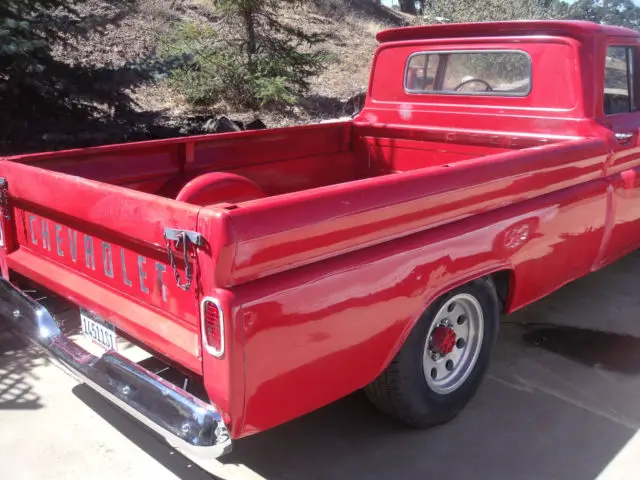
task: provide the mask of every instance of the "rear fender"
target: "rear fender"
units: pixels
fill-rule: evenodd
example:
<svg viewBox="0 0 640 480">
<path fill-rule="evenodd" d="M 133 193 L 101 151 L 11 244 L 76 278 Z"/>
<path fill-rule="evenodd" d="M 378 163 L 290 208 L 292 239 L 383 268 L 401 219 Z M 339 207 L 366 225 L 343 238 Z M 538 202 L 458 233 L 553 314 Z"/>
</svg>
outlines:
<svg viewBox="0 0 640 480">
<path fill-rule="evenodd" d="M 425 299 L 422 311 L 418 312 L 411 322 L 407 323 L 406 328 L 398 338 L 398 340 L 389 354 L 384 363 L 380 373 L 385 370 L 398 353 L 404 344 L 407 338 L 426 310 L 439 298 L 449 292 L 473 281 L 485 277 L 490 277 L 497 273 L 506 271 L 510 273 L 510 282 L 508 290 L 509 294 L 506 300 L 505 311 L 511 301 L 511 297 L 515 283 L 515 268 L 509 263 L 502 263 L 478 270 L 466 272 L 449 282 L 430 292 Z"/>
</svg>

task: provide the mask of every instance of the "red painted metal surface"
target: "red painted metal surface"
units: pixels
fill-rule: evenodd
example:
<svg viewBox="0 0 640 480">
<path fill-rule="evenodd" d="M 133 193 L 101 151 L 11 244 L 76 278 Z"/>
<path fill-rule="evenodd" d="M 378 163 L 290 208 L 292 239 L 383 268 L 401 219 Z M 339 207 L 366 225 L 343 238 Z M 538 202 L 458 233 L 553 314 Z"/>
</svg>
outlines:
<svg viewBox="0 0 640 480">
<path fill-rule="evenodd" d="M 245 177 L 226 172 L 214 172 L 203 174 L 188 182 L 180 191 L 176 197 L 178 201 L 204 206 L 219 203 L 235 203 L 262 198 L 265 196 L 261 188 Z"/>
<path fill-rule="evenodd" d="M 419 27 L 381 32 L 364 110 L 351 122 L 165 140 L 17 157 L 0 162 L 0 175 L 8 180 L 13 220 L 3 222 L 8 247 L 0 252 L 0 265 L 27 276 L 109 319 L 120 329 L 179 364 L 202 374 L 209 398 L 221 408 L 236 439 L 272 427 L 327 404 L 368 384 L 387 366 L 428 304 L 448 290 L 478 277 L 500 271 L 509 271 L 510 285 L 506 311 L 514 311 L 640 246 L 640 113 L 604 117 L 602 109 L 603 72 L 607 44 L 639 45 L 636 32 L 580 22 L 509 22 L 491 24 Z M 403 91 L 404 67 L 411 53 L 448 49 L 516 49 L 528 53 L 533 64 L 531 93 L 522 97 L 416 94 Z M 162 235 L 165 227 L 197 231 L 206 239 L 197 251 L 196 284 L 188 293 L 175 286 Z M 248 179 L 265 197 L 238 201 L 226 197 L 189 204 L 175 199 L 186 184 L 202 186 L 210 172 L 227 172 Z M 225 353 L 220 359 L 203 352 L 198 304 L 204 296 L 215 297 L 223 308 Z M 619 144 L 614 133 L 634 132 L 629 144 Z M 94 269 L 84 245 L 93 245 Z M 76 247 L 69 243 L 75 231 L 81 240 Z M 84 234 L 96 243 L 84 244 Z"/>
<path fill-rule="evenodd" d="M 632 30 L 615 26 L 601 25 L 585 21 L 562 21 L 546 20 L 538 21 L 527 20 L 523 21 L 507 21 L 472 23 L 446 24 L 391 29 L 382 31 L 377 34 L 377 40 L 382 43 L 421 39 L 439 39 L 477 37 L 533 36 L 544 35 L 569 36 L 582 40 L 598 35 L 604 35 L 610 37 L 638 37 L 638 33 Z"/>
</svg>

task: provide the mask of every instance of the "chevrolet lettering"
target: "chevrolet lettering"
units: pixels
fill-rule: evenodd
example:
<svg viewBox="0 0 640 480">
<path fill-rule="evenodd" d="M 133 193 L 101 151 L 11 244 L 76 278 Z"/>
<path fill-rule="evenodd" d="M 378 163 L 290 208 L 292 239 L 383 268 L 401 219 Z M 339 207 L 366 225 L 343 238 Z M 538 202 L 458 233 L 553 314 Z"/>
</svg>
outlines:
<svg viewBox="0 0 640 480">
<path fill-rule="evenodd" d="M 27 225 L 31 248 L 39 248 L 41 252 L 62 258 L 68 257 L 73 265 L 79 270 L 93 271 L 97 269 L 107 277 L 119 281 L 123 287 L 135 288 L 140 292 L 150 296 L 149 284 L 152 289 L 160 291 L 159 297 L 167 303 L 167 288 L 165 282 L 166 265 L 158 261 L 151 261 L 142 255 L 136 254 L 111 243 L 77 231 L 68 227 L 39 216 L 29 213 Z M 132 262 L 136 267 L 128 271 L 129 266 Z"/>
</svg>

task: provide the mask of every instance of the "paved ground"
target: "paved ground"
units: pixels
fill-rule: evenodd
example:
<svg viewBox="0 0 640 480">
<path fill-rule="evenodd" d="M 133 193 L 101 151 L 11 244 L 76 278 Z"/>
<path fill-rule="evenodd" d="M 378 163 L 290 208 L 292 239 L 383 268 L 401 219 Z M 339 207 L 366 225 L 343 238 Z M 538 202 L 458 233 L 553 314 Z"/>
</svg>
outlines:
<svg viewBox="0 0 640 480">
<path fill-rule="evenodd" d="M 220 477 L 232 479 L 336 479 L 443 478 L 600 480 L 638 478 L 640 465 L 640 329 L 640 254 L 635 254 L 606 269 L 570 285 L 546 299 L 506 319 L 491 371 L 476 397 L 460 417 L 445 426 L 428 431 L 412 431 L 397 426 L 374 411 L 359 393 L 279 428 L 236 442 L 235 450 L 220 467 Z M 34 479 L 211 479 L 207 474 L 170 450 L 83 386 L 78 385 L 69 377 L 6 332 L 0 334 L 0 477 L 13 480 Z"/>
</svg>

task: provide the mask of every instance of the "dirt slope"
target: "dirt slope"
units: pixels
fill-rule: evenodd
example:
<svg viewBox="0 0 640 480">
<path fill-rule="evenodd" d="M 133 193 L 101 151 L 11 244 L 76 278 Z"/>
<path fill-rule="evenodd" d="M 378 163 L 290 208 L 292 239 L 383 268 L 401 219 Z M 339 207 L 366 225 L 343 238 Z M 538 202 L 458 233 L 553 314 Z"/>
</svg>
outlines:
<svg viewBox="0 0 640 480">
<path fill-rule="evenodd" d="M 131 92 L 141 111 L 159 113 L 153 120 L 176 126 L 186 122 L 199 124 L 216 115 L 224 114 L 241 120 L 249 120 L 258 116 L 270 127 L 312 122 L 320 119 L 337 117 L 345 114 L 345 101 L 366 89 L 371 59 L 377 44 L 374 34 L 385 28 L 407 24 L 408 18 L 371 0 L 313 0 L 303 7 L 283 7 L 280 12 L 283 18 L 309 32 L 331 33 L 331 39 L 323 46 L 332 53 L 333 62 L 326 71 L 312 80 L 312 92 L 288 114 L 263 112 L 231 111 L 223 108 L 216 111 L 210 108 L 193 110 L 161 82 L 145 84 Z M 87 38 L 72 42 L 72 48 L 58 48 L 55 54 L 69 62 L 96 65 L 119 65 L 154 55 L 159 39 L 170 29 L 173 22 L 184 20 L 215 23 L 217 16 L 206 0 L 89 0 L 77 8 L 87 22 L 97 17 L 103 18 L 98 26 Z M 181 129 L 186 133 L 194 133 L 198 125 Z"/>
</svg>

